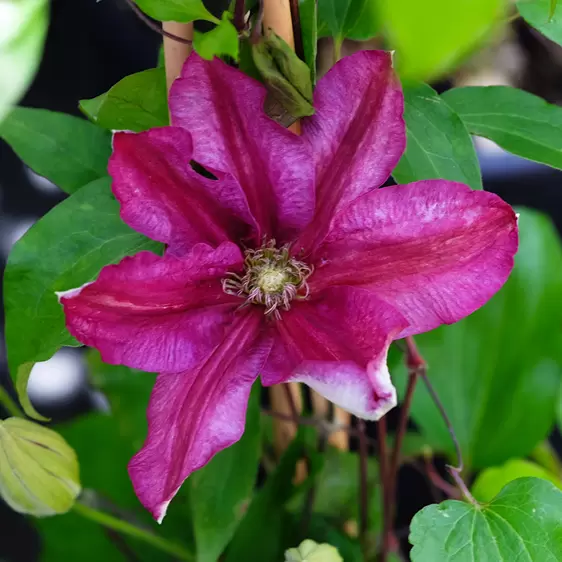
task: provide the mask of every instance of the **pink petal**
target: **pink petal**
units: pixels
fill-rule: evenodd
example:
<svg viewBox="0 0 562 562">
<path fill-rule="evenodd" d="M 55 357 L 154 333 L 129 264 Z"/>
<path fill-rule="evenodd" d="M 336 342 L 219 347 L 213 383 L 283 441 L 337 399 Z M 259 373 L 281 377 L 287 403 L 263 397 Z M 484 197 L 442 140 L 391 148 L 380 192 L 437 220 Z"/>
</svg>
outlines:
<svg viewBox="0 0 562 562">
<path fill-rule="evenodd" d="M 142 449 L 130 462 L 129 471 L 136 493 L 143 504 L 160 523 L 163 519 L 168 505 L 186 478 L 194 471 L 205 465 L 216 453 L 238 441 L 244 432 L 246 409 L 251 387 L 270 350 L 270 340 L 257 337 L 264 318 L 253 309 L 245 309 L 231 325 L 221 341 L 204 362 L 190 370 L 180 373 L 159 375 L 151 397 L 148 413 L 148 436 Z"/>
<path fill-rule="evenodd" d="M 388 187 L 370 193 L 357 200 L 333 221 L 330 233 L 316 253 L 317 269 L 310 281 L 312 291 L 335 285 L 354 285 L 367 287 L 402 313 L 411 324 L 400 336 L 428 331 L 444 323 L 453 323 L 473 312 L 484 304 L 501 288 L 511 271 L 518 244 L 516 216 L 511 207 L 494 194 L 472 190 L 465 185 L 443 180 L 428 180 L 401 186 Z"/>
<path fill-rule="evenodd" d="M 315 114 L 311 117 L 303 119 L 303 137 L 311 145 L 316 167 L 316 188 L 317 206 L 314 221 L 297 245 L 306 253 L 325 233 L 332 216 L 357 197 L 382 185 L 398 162 L 405 149 L 405 126 L 403 118 L 404 101 L 400 84 L 393 71 L 391 54 L 383 51 L 361 51 L 339 61 L 318 83 L 314 96 Z"/>
<path fill-rule="evenodd" d="M 267 363 L 262 372 L 262 382 L 267 386 L 281 382 L 295 381 L 305 383 L 333 402 L 360 417 L 368 419 L 378 419 L 396 404 L 396 394 L 389 377 L 386 361 L 389 344 L 408 323 L 400 313 L 367 290 L 348 287 L 338 287 L 325 290 L 314 300 L 296 303 L 272 329 L 275 333 L 274 345 Z"/>
<path fill-rule="evenodd" d="M 238 240 L 248 236 L 257 230 L 243 191 L 233 177 L 217 171 L 217 180 L 208 179 L 195 172 L 190 164 L 193 150 L 190 134 L 183 129 L 175 127 L 164 127 L 140 133 L 115 133 L 113 141 L 114 151 L 109 163 L 109 172 L 113 179 L 112 189 L 121 205 L 121 215 L 124 221 L 136 230 L 153 239 L 169 244 L 175 253 L 181 253 L 197 243 L 203 242 L 216 245 L 227 240 Z"/>
<path fill-rule="evenodd" d="M 263 107 L 266 91 L 262 85 L 216 58 L 207 62 L 193 52 L 186 63 L 181 76 L 173 85 L 169 100 L 173 124 L 184 127 L 191 133 L 194 143 L 194 159 L 204 166 L 232 174 L 244 189 L 252 212 L 262 229 L 261 236 L 276 237 L 279 243 L 287 241 L 310 221 L 314 207 L 314 173 L 308 144 L 301 138 L 281 126 L 265 115 Z"/>
<path fill-rule="evenodd" d="M 238 298 L 229 296 L 222 291 L 221 280 L 226 272 L 239 269 L 243 260 L 240 251 L 233 243 L 225 243 L 215 250 L 204 244 L 196 245 L 189 254 L 180 259 L 172 255 L 161 257 L 149 252 L 143 252 L 124 259 L 118 264 L 103 268 L 97 280 L 78 289 L 69 291 L 61 296 L 68 328 L 71 334 L 84 344 L 98 349 L 104 361 L 113 364 L 123 364 L 148 371 L 177 371 L 189 368 L 203 357 L 221 341 L 223 334 L 240 302 Z"/>
</svg>

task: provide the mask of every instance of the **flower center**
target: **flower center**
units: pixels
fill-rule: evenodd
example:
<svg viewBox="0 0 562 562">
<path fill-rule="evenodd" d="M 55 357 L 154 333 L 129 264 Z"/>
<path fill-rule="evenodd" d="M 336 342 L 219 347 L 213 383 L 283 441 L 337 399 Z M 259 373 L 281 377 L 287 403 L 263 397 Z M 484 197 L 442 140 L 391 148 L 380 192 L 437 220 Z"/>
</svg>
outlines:
<svg viewBox="0 0 562 562">
<path fill-rule="evenodd" d="M 265 314 L 280 318 L 280 309 L 289 310 L 291 301 L 295 299 L 304 299 L 308 297 L 309 291 L 307 280 L 313 270 L 310 266 L 291 257 L 288 247 L 276 248 L 273 239 L 257 250 L 245 250 L 244 273 L 240 275 L 231 273 L 221 282 L 225 293 L 244 298 L 247 304 L 256 304 L 265 306 Z"/>
</svg>

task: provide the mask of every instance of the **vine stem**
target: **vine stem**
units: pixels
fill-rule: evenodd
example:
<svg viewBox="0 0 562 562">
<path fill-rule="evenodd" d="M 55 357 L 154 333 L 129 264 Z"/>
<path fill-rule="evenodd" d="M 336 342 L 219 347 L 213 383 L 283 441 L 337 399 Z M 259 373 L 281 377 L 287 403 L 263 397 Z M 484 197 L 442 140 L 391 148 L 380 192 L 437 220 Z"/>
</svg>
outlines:
<svg viewBox="0 0 562 562">
<path fill-rule="evenodd" d="M 233 23 L 238 32 L 244 31 L 245 25 L 245 0 L 236 0 L 234 10 L 234 14 Z"/>
<path fill-rule="evenodd" d="M 4 387 L 0 385 L 0 402 L 9 415 L 13 417 L 25 417 L 22 411 L 16 402 L 12 398 L 8 392 Z"/>
<path fill-rule="evenodd" d="M 163 26 L 162 28 L 157 24 L 141 10 L 133 0 L 124 0 L 130 8 L 143 23 L 145 23 L 149 28 L 163 36 L 179 43 L 191 45 L 193 39 L 183 37 L 167 30 Z M 220 23 L 218 19 L 215 23 Z"/>
<path fill-rule="evenodd" d="M 73 507 L 73 511 L 83 517 L 121 534 L 136 538 L 145 542 L 150 545 L 179 559 L 187 562 L 191 562 L 195 561 L 195 556 L 184 547 L 136 526 L 130 523 L 117 518 L 111 515 L 88 506 L 80 502 L 76 502 Z"/>
<path fill-rule="evenodd" d="M 380 562 L 387 562 L 388 555 L 390 548 L 392 522 L 390 516 L 390 497 L 388 485 L 388 479 L 389 475 L 388 470 L 387 437 L 387 429 L 386 418 L 384 415 L 377 423 L 377 433 L 379 453 L 379 470 L 382 493 L 383 523 L 383 534 L 382 532 L 383 541 Z"/>
<path fill-rule="evenodd" d="M 464 466 L 461 448 L 457 437 L 449 417 L 444 407 L 424 370 L 420 375 L 433 401 L 437 407 L 453 442 L 457 459 L 457 466 L 447 465 L 447 468 L 457 486 L 468 501 L 475 506 L 479 506 L 477 500 L 473 497 L 461 476 Z"/>
<path fill-rule="evenodd" d="M 358 419 L 357 424 L 358 428 L 359 462 L 359 480 L 360 484 L 359 491 L 360 515 L 359 526 L 359 538 L 364 554 L 364 558 L 366 559 L 367 544 L 366 544 L 369 525 L 369 512 L 368 467 L 368 445 L 366 437 L 366 425 L 363 419 Z"/>
</svg>

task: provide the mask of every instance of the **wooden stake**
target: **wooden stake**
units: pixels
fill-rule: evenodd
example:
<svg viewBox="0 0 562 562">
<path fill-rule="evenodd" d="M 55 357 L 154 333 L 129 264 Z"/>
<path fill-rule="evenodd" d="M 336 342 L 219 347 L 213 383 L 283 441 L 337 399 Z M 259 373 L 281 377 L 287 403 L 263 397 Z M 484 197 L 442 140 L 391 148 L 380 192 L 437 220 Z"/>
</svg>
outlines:
<svg viewBox="0 0 562 562">
<path fill-rule="evenodd" d="M 166 76 L 168 91 L 174 80 L 180 75 L 183 64 L 187 58 L 191 51 L 191 45 L 180 43 L 168 37 L 164 37 L 164 49 Z M 164 30 L 185 39 L 193 40 L 193 23 L 163 22 L 163 28 Z"/>
</svg>

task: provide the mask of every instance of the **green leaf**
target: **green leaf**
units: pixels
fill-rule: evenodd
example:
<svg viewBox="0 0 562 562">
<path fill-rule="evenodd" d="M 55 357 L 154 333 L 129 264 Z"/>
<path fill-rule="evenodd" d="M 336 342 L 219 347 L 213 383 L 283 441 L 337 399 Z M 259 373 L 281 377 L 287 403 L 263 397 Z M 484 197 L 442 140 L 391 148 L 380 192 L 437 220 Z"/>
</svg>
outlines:
<svg viewBox="0 0 562 562">
<path fill-rule="evenodd" d="M 239 51 L 238 32 L 230 20 L 231 16 L 228 12 L 224 12 L 222 18 L 217 24 L 215 28 L 205 33 L 195 31 L 194 35 L 193 46 L 199 55 L 205 59 L 210 60 L 215 56 L 229 56 L 237 61 L 239 56 Z"/>
<path fill-rule="evenodd" d="M 86 184 L 107 175 L 107 165 L 111 150 L 111 137 L 108 132 L 82 119 L 65 114 L 39 109 L 18 107 L 12 110 L 0 125 L 0 137 L 6 141 L 23 161 L 38 174 L 47 178 L 68 193 L 72 193 Z"/>
<path fill-rule="evenodd" d="M 506 0 L 426 0 L 422 2 L 418 0 L 379 0 L 378 4 L 389 48 L 397 50 L 396 57 L 398 68 L 403 78 L 426 81 L 444 73 L 455 65 L 482 42 L 495 24 L 504 18 Z"/>
<path fill-rule="evenodd" d="M 60 347 L 80 345 L 66 330 L 63 312 L 55 292 L 74 288 L 94 279 L 104 265 L 117 262 L 125 256 L 145 249 L 158 250 L 160 245 L 133 231 L 121 221 L 119 214 L 119 207 L 110 190 L 110 178 L 104 178 L 89 184 L 61 203 L 36 223 L 14 246 L 10 254 L 4 276 L 4 288 L 7 350 L 10 370 L 13 378 L 23 364 L 49 359 Z M 22 385 L 15 381 L 21 397 Z"/>
<path fill-rule="evenodd" d="M 269 476 L 265 484 L 254 497 L 243 520 L 239 526 L 227 551 L 224 562 L 239 562 L 245 560 L 282 560 L 284 550 L 292 546 L 290 537 L 294 529 L 294 523 L 291 517 L 283 508 L 284 503 L 292 496 L 295 491 L 293 480 L 297 463 L 302 457 L 304 449 L 304 432 L 302 428 L 284 454 L 273 474 Z"/>
<path fill-rule="evenodd" d="M 20 0 L 2 3 L 0 21 L 0 75 L 2 79 L 2 87 L 0 91 L 0 123 L 13 104 L 18 102 L 28 87 L 37 69 L 41 56 L 48 23 L 49 6 L 47 0 Z"/>
<path fill-rule="evenodd" d="M 513 457 L 526 457 L 549 433 L 554 421 L 557 396 L 562 370 L 561 346 L 562 288 L 562 252 L 557 233 L 548 218 L 534 211 L 522 210 L 519 220 L 520 244 L 513 273 L 503 288 L 488 304 L 458 323 L 416 336 L 417 345 L 429 366 L 428 375 L 451 420 L 459 441 L 467 467 L 482 468 L 500 464 Z M 420 385 L 414 394 L 412 408 L 413 419 L 431 447 L 454 454 L 450 437 L 440 414 L 424 386 Z M 404 389 L 407 376 L 403 367 L 399 365 L 392 374 L 400 390 Z"/>
<path fill-rule="evenodd" d="M 562 169 L 562 108 L 548 103 L 541 98 L 515 88 L 499 86 L 489 87 L 467 87 L 450 90 L 443 95 L 444 99 L 459 115 L 471 133 L 491 139 L 504 149 L 522 157 Z"/>
<path fill-rule="evenodd" d="M 430 505 L 418 513 L 412 521 L 409 539 L 413 546 L 411 553 L 412 562 L 466 562 L 483 561 L 554 562 L 562 560 L 562 493 L 549 482 L 534 478 L 523 478 L 510 483 L 488 505 L 476 506 L 458 501 L 449 500 L 437 505 Z"/>
<path fill-rule="evenodd" d="M 241 441 L 216 455 L 210 463 L 192 475 L 189 481 L 192 485 L 190 494 L 197 550 L 197 562 L 215 562 L 233 536 L 237 527 L 241 520 L 250 501 L 255 486 L 261 450 L 260 419 L 260 393 L 261 387 L 258 382 L 253 388 L 248 407 L 245 431 Z"/>
<path fill-rule="evenodd" d="M 93 122 L 107 129 L 114 130 L 126 130 L 138 132 L 152 128 L 169 125 L 169 121 L 165 72 L 164 68 L 155 68 L 127 76 L 116 84 L 107 92 L 93 99 L 80 101 L 80 108 Z"/>
<path fill-rule="evenodd" d="M 431 87 L 425 83 L 404 87 L 406 129 L 407 133 L 407 148 L 392 175 L 398 183 L 407 183 L 424 179 L 444 179 L 466 183 L 474 189 L 482 189 L 480 170 L 475 150 L 470 136 L 461 119 L 439 96 Z"/>
<path fill-rule="evenodd" d="M 219 24 L 219 20 L 208 11 L 201 0 L 134 0 L 141 9 L 141 10 L 153 18 L 160 21 L 171 21 L 187 23 L 196 20 L 204 20 Z"/>
<path fill-rule="evenodd" d="M 313 86 L 316 82 L 316 69 L 317 47 L 318 36 L 317 29 L 317 0 L 299 0 L 299 13 L 304 54 L 305 60 L 310 70 L 310 77 Z"/>
<path fill-rule="evenodd" d="M 518 0 L 516 4 L 521 15 L 526 21 L 530 25 L 538 30 L 549 39 L 557 43 L 562 45 L 562 6 L 557 4 L 556 0 Z"/>
<path fill-rule="evenodd" d="M 485 502 L 490 502 L 503 488 L 507 484 L 519 478 L 528 477 L 534 477 L 543 479 L 549 481 L 560 489 L 562 489 L 562 481 L 554 475 L 535 463 L 522 459 L 511 459 L 503 465 L 499 467 L 494 467 L 486 469 L 479 474 L 471 489 L 472 494 L 478 501 Z"/>
<path fill-rule="evenodd" d="M 318 15 L 319 27 L 322 36 L 331 35 L 338 41 L 348 38 L 356 40 L 366 40 L 372 38 L 378 33 L 380 26 L 380 21 L 376 9 L 376 0 L 318 0 Z"/>
</svg>

